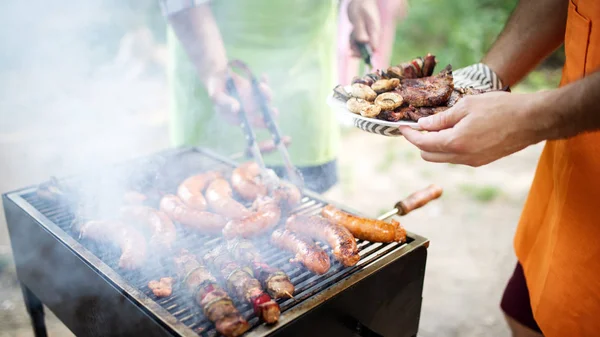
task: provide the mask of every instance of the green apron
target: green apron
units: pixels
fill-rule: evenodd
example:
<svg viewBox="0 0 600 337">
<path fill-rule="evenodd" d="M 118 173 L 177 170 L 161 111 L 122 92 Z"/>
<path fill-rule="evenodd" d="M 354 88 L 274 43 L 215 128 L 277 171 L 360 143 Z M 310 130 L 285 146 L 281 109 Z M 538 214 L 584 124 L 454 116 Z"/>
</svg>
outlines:
<svg viewBox="0 0 600 337">
<path fill-rule="evenodd" d="M 335 61 L 336 37 L 337 1 L 317 0 L 215 0 L 211 5 L 222 35 L 229 59 L 239 59 L 247 63 L 257 76 L 263 73 L 268 75 L 270 88 L 274 91 L 273 103 L 280 111 L 278 121 L 282 134 L 293 137 L 289 150 L 292 160 L 296 166 L 318 166 L 336 158 L 339 145 L 340 132 L 334 113 L 324 101 L 335 85 L 336 71 Z M 170 27 L 167 38 L 170 53 L 168 75 L 170 95 L 171 131 L 173 145 L 208 146 L 226 155 L 243 151 L 247 146 L 240 126 L 230 124 L 215 112 L 204 88 L 197 77 L 197 73 Z M 265 156 L 265 162 L 270 165 L 281 165 L 280 155 L 276 152 Z M 259 140 L 269 139 L 268 131 L 255 128 Z"/>
</svg>

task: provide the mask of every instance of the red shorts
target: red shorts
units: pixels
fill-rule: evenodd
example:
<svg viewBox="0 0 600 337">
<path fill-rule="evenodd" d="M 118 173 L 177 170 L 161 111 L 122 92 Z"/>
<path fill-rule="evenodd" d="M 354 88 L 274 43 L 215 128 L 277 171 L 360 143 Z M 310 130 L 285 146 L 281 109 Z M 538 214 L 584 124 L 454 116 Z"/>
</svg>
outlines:
<svg viewBox="0 0 600 337">
<path fill-rule="evenodd" d="M 542 333 L 534 318 L 531 307 L 528 289 L 526 283 L 522 267 L 518 261 L 513 274 L 509 280 L 503 295 L 500 306 L 507 316 L 509 316 L 521 324 L 539 333 Z"/>
</svg>

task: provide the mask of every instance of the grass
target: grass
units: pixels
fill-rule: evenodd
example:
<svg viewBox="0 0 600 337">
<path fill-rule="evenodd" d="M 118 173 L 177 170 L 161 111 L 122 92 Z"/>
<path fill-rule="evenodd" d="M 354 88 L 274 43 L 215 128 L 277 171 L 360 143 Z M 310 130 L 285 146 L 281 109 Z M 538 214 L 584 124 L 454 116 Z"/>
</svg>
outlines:
<svg viewBox="0 0 600 337">
<path fill-rule="evenodd" d="M 480 202 L 485 203 L 490 202 L 497 198 L 501 193 L 501 189 L 497 187 L 492 185 L 488 185 L 482 186 L 470 184 L 459 184 L 459 190 L 470 198 Z"/>
</svg>

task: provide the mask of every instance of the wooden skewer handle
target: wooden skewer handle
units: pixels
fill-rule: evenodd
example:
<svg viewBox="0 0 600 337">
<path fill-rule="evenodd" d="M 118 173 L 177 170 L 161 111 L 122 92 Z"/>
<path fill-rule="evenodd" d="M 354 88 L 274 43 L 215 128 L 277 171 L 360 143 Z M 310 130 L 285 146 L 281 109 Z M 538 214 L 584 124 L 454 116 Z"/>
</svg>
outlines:
<svg viewBox="0 0 600 337">
<path fill-rule="evenodd" d="M 433 184 L 425 188 L 412 194 L 403 200 L 394 205 L 398 212 L 397 215 L 405 215 L 416 209 L 420 208 L 431 201 L 436 199 L 441 196 L 443 191 L 442 188 Z"/>
</svg>

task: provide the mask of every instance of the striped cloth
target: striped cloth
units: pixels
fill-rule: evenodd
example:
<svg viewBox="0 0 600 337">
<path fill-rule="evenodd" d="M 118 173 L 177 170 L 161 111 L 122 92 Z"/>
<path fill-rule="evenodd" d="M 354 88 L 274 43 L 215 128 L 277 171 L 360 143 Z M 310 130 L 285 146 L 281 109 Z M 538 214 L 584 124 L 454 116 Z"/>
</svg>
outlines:
<svg viewBox="0 0 600 337">
<path fill-rule="evenodd" d="M 462 68 L 458 69 L 452 72 L 454 80 L 454 84 L 456 87 L 465 88 L 471 87 L 475 89 L 502 90 L 503 86 L 501 81 L 498 77 L 489 67 L 482 63 L 478 63 Z"/>
<path fill-rule="evenodd" d="M 183 10 L 193 8 L 202 4 L 206 4 L 212 0 L 159 0 L 160 7 L 163 15 L 167 17 Z"/>
</svg>

